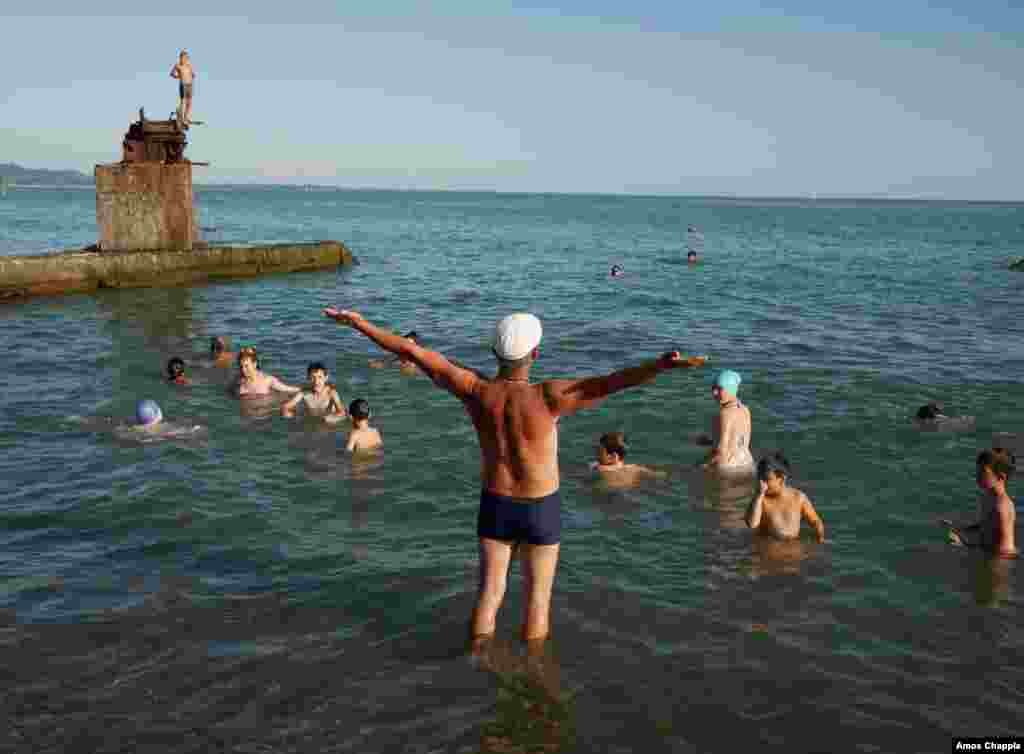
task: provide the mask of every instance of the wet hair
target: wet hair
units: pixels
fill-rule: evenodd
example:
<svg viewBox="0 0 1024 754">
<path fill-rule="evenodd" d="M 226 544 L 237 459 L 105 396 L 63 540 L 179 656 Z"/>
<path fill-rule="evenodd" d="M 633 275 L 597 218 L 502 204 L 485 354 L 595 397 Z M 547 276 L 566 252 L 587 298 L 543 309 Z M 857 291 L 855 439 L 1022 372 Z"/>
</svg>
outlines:
<svg viewBox="0 0 1024 754">
<path fill-rule="evenodd" d="M 225 338 L 222 336 L 217 336 L 212 338 L 211 339 L 210 350 L 212 355 L 217 355 L 227 350 L 227 346 Z"/>
<path fill-rule="evenodd" d="M 185 370 L 185 363 L 183 359 L 179 357 L 172 357 L 167 363 L 166 367 L 168 378 L 173 381 L 180 375 L 183 375 Z"/>
<path fill-rule="evenodd" d="M 599 442 L 604 449 L 608 452 L 617 455 L 624 460 L 626 456 L 627 447 L 624 432 L 612 432 L 602 435 Z"/>
<path fill-rule="evenodd" d="M 920 407 L 917 412 L 916 417 L 921 420 L 927 420 L 934 419 L 944 414 L 944 407 L 942 403 L 933 401 L 925 405 Z"/>
<path fill-rule="evenodd" d="M 1012 476 L 1016 469 L 1016 459 L 1014 454 L 1009 450 L 999 447 L 981 451 L 977 457 L 976 462 L 977 467 L 987 467 L 997 474 L 1001 474 L 1008 479 Z"/>
<path fill-rule="evenodd" d="M 791 466 L 789 462 L 779 450 L 761 458 L 757 466 L 757 475 L 759 480 L 766 480 L 771 472 L 775 472 L 787 478 L 791 475 Z"/>
<path fill-rule="evenodd" d="M 328 370 L 323 363 L 319 362 L 313 362 L 308 365 L 307 370 L 307 375 L 311 375 L 315 371 L 322 371 L 326 374 Z"/>
<path fill-rule="evenodd" d="M 256 368 L 260 369 L 260 362 L 257 350 L 251 346 L 244 346 L 239 349 L 237 359 L 240 366 L 243 359 L 252 359 L 255 363 Z"/>
<path fill-rule="evenodd" d="M 371 414 L 368 402 L 364 399 L 356 399 L 349 404 L 349 415 L 356 419 L 368 419 Z"/>
<path fill-rule="evenodd" d="M 415 331 L 408 331 L 403 337 L 407 339 L 410 339 L 418 343 L 419 341 L 418 333 Z"/>
</svg>

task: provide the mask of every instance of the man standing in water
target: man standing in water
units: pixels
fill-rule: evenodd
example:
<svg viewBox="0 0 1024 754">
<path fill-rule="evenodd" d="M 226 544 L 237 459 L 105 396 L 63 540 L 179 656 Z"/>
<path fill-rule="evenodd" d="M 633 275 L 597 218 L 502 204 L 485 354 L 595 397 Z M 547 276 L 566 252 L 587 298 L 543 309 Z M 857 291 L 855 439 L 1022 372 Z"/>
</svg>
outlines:
<svg viewBox="0 0 1024 754">
<path fill-rule="evenodd" d="M 181 50 L 178 62 L 171 69 L 170 76 L 179 80 L 179 96 L 183 110 L 182 118 L 185 125 L 191 125 L 192 92 L 195 73 L 186 50 Z"/>
<path fill-rule="evenodd" d="M 516 545 L 523 546 L 525 617 L 521 635 L 529 642 L 548 637 L 550 603 L 560 544 L 561 512 L 557 423 L 559 418 L 593 406 L 612 393 L 652 381 L 662 371 L 703 365 L 704 357 L 683 358 L 678 352 L 670 352 L 649 363 L 597 377 L 529 383 L 529 371 L 538 354 L 542 333 L 541 322 L 532 314 L 518 313 L 504 318 L 497 324 L 492 348 L 500 367 L 494 380 L 452 363 L 442 355 L 369 323 L 358 313 L 327 308 L 323 314 L 360 331 L 385 350 L 415 363 L 435 384 L 460 399 L 476 428 L 481 452 L 481 491 L 478 525 L 480 556 L 480 587 L 472 617 L 471 634 L 475 649 L 494 633 L 497 613 L 504 597 L 509 565 Z"/>
</svg>

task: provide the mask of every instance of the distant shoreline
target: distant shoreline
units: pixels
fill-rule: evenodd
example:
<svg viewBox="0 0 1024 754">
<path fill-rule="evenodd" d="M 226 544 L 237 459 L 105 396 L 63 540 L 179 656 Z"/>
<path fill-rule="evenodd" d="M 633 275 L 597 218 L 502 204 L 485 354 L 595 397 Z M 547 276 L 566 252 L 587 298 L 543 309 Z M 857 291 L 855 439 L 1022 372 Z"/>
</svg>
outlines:
<svg viewBox="0 0 1024 754">
<path fill-rule="evenodd" d="M 299 192 L 389 193 L 396 194 L 450 194 L 525 197 L 534 196 L 616 198 L 635 198 L 664 200 L 705 201 L 730 203 L 785 204 L 797 203 L 811 207 L 818 205 L 826 206 L 835 203 L 983 206 L 1024 206 L 1024 200 L 988 199 L 948 199 L 901 197 L 848 196 L 753 196 L 731 195 L 596 193 L 576 192 L 535 192 L 457 189 L 407 189 L 368 187 L 352 187 L 311 184 L 272 183 L 268 184 L 222 183 L 194 183 L 194 188 L 199 190 L 256 191 L 287 190 Z M 25 184 L 17 182 L 6 189 L 8 194 L 21 190 L 47 190 L 66 189 L 95 191 L 95 184 L 47 184 L 37 183 Z"/>
</svg>

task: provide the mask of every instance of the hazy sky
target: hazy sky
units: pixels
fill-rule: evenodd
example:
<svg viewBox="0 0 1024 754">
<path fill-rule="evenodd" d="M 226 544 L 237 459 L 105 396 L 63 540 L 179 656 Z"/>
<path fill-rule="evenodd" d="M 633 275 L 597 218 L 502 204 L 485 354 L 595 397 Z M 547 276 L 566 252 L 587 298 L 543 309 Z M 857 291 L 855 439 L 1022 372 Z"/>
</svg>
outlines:
<svg viewBox="0 0 1024 754">
<path fill-rule="evenodd" d="M 168 75 L 180 48 L 188 48 L 197 71 L 194 116 L 208 125 L 193 128 L 189 157 L 213 163 L 197 172 L 197 181 L 328 183 L 354 187 L 478 189 L 520 191 L 773 195 L 840 194 L 1024 200 L 1024 3 L 904 0 L 843 2 L 719 0 L 702 8 L 669 0 L 621 2 L 572 0 L 545 8 L 498 1 L 349 3 L 336 0 L 299 0 L 266 10 L 252 0 L 185 4 L 191 15 L 164 17 L 140 14 L 147 3 L 98 0 L 89 3 L 45 1 L 0 11 L 0 162 L 92 172 L 93 163 L 118 160 L 121 137 L 141 105 L 152 118 L 168 117 L 176 105 L 176 84 Z"/>
</svg>

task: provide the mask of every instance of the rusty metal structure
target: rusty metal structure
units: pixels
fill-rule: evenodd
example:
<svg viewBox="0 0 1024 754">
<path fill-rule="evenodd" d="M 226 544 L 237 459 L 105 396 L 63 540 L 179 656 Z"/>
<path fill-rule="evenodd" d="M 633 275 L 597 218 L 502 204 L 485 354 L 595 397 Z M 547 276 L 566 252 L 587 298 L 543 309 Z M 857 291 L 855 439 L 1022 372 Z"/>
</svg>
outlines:
<svg viewBox="0 0 1024 754">
<path fill-rule="evenodd" d="M 123 153 L 122 162 L 149 162 L 176 163 L 185 161 L 184 152 L 188 142 L 176 119 L 162 120 L 149 120 L 145 118 L 144 108 L 140 108 L 138 121 L 131 124 L 123 140 Z"/>
</svg>

